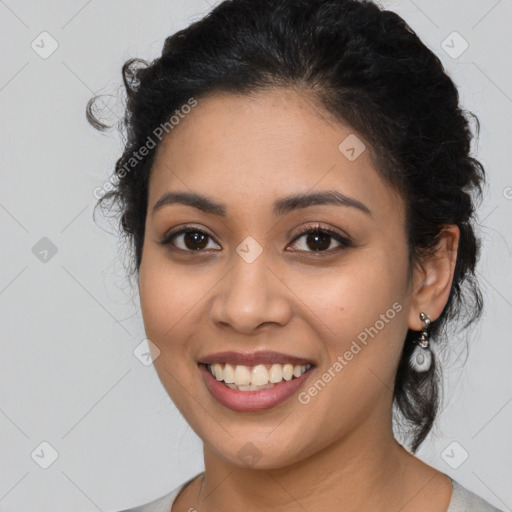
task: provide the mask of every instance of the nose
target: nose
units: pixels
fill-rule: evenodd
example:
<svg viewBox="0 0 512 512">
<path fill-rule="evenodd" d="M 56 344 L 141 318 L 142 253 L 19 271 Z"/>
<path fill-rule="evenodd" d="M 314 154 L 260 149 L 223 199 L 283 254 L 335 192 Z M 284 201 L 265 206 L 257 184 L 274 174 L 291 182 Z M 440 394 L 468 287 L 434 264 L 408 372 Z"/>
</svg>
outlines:
<svg viewBox="0 0 512 512">
<path fill-rule="evenodd" d="M 212 303 L 211 315 L 214 322 L 221 327 L 229 327 L 240 333 L 251 334 L 258 332 L 271 326 L 284 326 L 290 321 L 292 310 L 289 288 L 282 282 L 278 272 L 270 266 L 264 252 L 250 264 L 237 254 L 234 255 L 231 268 L 216 288 L 217 292 Z"/>
</svg>

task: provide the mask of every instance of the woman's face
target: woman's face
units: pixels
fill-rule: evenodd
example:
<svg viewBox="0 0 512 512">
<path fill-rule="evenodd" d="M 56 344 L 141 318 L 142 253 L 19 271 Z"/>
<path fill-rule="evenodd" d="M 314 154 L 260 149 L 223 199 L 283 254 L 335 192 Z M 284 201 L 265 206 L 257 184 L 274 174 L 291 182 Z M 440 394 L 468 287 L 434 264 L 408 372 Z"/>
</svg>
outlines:
<svg viewBox="0 0 512 512">
<path fill-rule="evenodd" d="M 167 136 L 158 149 L 150 180 L 146 227 L 139 282 L 142 313 L 147 336 L 160 351 L 154 362 L 160 379 L 179 410 L 210 451 L 231 464 L 267 469 L 288 466 L 350 436 L 364 436 L 367 444 L 389 433 L 394 377 L 408 326 L 408 313 L 411 306 L 403 200 L 376 172 L 367 142 L 350 128 L 336 123 L 304 96 L 287 89 L 265 91 L 253 96 L 218 94 L 201 100 Z M 234 391 L 206 374 L 200 366 L 210 354 L 229 351 L 247 355 L 267 350 L 285 354 L 284 360 L 273 357 L 260 361 L 275 377 L 284 366 L 270 368 L 274 361 L 284 364 L 293 357 L 315 365 L 297 382 L 284 380 L 264 392 Z M 196 206 L 167 200 L 154 211 L 155 204 L 168 192 L 201 195 L 220 206 L 207 210 L 205 200 Z M 339 201 L 289 200 L 293 196 L 327 194 Z M 336 233 L 298 234 L 302 229 L 319 227 Z M 189 232 L 179 234 L 163 245 L 162 239 L 186 227 Z M 242 378 L 248 375 L 242 367 L 237 375 Z M 266 375 L 260 366 L 258 375 Z"/>
</svg>

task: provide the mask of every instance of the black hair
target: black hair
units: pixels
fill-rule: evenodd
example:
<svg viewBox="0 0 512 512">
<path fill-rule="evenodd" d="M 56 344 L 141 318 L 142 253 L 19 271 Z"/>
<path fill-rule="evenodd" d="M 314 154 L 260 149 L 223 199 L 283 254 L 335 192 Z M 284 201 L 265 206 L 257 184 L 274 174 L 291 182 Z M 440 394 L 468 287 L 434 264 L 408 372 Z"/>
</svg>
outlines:
<svg viewBox="0 0 512 512">
<path fill-rule="evenodd" d="M 170 116 L 179 114 L 184 106 L 216 92 L 248 94 L 274 87 L 294 88 L 306 93 L 336 119 L 352 127 L 368 141 L 378 162 L 378 170 L 401 194 L 406 204 L 406 225 L 411 265 L 435 249 L 443 226 L 455 224 L 460 230 L 457 260 L 449 299 L 441 315 L 431 325 L 431 337 L 438 342 L 448 322 L 464 317 L 466 328 L 482 314 L 482 298 L 475 275 L 481 243 L 475 234 L 475 200 L 481 196 L 485 175 L 483 165 L 471 155 L 472 132 L 469 120 L 475 120 L 477 136 L 480 125 L 475 115 L 460 108 L 458 90 L 445 71 L 439 58 L 423 44 L 415 33 L 399 15 L 364 0 L 225 0 L 204 17 L 165 39 L 161 56 L 150 62 L 136 58 L 127 60 L 121 69 L 127 98 L 121 126 L 125 134 L 124 152 L 115 165 L 115 186 L 101 197 L 97 206 L 105 202 L 118 208 L 121 232 L 128 238 L 132 256 L 132 273 L 138 273 L 142 256 L 150 172 L 158 144 L 143 158 L 134 160 L 133 155 L 155 137 L 155 129 L 160 126 L 169 127 Z M 418 333 L 409 329 L 406 337 L 393 391 L 393 406 L 409 426 L 412 451 L 416 451 L 432 428 L 438 410 L 440 373 L 435 359 L 429 372 L 416 373 L 408 363 Z M 87 104 L 87 119 L 99 130 L 108 128 L 94 113 L 95 97 Z"/>
</svg>

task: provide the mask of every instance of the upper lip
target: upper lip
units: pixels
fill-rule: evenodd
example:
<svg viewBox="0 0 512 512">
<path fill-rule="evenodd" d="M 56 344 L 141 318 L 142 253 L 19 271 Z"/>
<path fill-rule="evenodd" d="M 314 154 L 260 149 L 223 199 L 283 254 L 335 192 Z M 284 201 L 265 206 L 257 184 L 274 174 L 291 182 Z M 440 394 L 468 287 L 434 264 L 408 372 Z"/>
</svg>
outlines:
<svg viewBox="0 0 512 512">
<path fill-rule="evenodd" d="M 295 365 L 301 365 L 314 364 L 311 360 L 304 358 L 289 355 L 273 351 L 262 351 L 251 353 L 246 353 L 230 351 L 211 353 L 203 357 L 199 361 L 199 363 L 206 364 L 223 363 L 227 363 L 235 365 L 254 366 L 258 364 L 284 364 L 289 363 Z"/>
</svg>

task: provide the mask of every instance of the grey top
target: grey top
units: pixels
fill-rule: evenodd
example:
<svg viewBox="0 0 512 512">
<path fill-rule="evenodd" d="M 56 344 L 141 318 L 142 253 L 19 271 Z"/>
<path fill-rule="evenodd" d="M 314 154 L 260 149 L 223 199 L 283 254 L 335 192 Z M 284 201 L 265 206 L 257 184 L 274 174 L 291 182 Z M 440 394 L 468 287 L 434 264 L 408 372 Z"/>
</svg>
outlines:
<svg viewBox="0 0 512 512">
<path fill-rule="evenodd" d="M 454 480 L 449 477 L 452 483 L 453 490 L 450 502 L 446 512 L 503 512 L 467 489 Z M 166 495 L 147 504 L 121 511 L 119 512 L 171 512 L 171 508 L 179 493 L 191 482 L 203 474 L 203 471 L 185 482 Z"/>
</svg>

